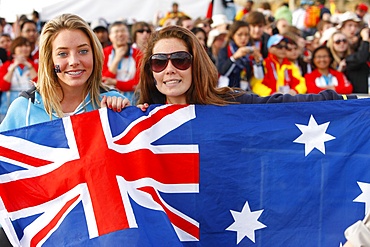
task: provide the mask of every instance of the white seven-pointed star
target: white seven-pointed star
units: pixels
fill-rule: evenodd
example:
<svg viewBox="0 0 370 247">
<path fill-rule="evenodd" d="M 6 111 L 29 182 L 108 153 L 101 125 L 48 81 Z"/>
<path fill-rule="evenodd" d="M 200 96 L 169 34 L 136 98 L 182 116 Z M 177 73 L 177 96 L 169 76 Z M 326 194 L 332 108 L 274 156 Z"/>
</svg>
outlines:
<svg viewBox="0 0 370 247">
<path fill-rule="evenodd" d="M 335 139 L 335 137 L 331 135 L 325 133 L 328 127 L 330 122 L 327 122 L 320 125 L 318 125 L 316 121 L 312 115 L 311 114 L 308 126 L 299 124 L 295 124 L 300 130 L 302 133 L 298 138 L 293 141 L 293 142 L 305 144 L 305 156 L 306 156 L 315 148 L 322 152 L 324 155 L 325 153 L 325 142 L 328 141 Z"/>
<path fill-rule="evenodd" d="M 354 199 L 354 202 L 361 202 L 365 203 L 365 215 L 369 212 L 370 206 L 370 185 L 369 183 L 357 182 L 362 192 L 358 197 Z"/>
<path fill-rule="evenodd" d="M 251 211 L 248 202 L 247 200 L 241 212 L 238 212 L 231 210 L 230 211 L 234 219 L 234 223 L 231 224 L 226 230 L 232 231 L 236 231 L 237 233 L 237 243 L 238 245 L 245 236 L 246 236 L 252 241 L 255 243 L 255 230 L 261 229 L 266 227 L 265 225 L 258 221 L 258 219 L 262 213 L 263 211 L 264 210 L 260 210 L 252 212 Z"/>
</svg>

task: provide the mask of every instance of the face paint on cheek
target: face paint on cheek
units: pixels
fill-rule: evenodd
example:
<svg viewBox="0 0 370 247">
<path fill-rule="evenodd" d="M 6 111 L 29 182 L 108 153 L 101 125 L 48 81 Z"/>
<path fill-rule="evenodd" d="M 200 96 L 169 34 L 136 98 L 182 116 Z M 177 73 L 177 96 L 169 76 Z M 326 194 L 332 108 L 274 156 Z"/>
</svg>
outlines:
<svg viewBox="0 0 370 247">
<path fill-rule="evenodd" d="M 61 70 L 59 65 L 55 65 L 54 68 L 55 73 L 61 73 Z"/>
</svg>

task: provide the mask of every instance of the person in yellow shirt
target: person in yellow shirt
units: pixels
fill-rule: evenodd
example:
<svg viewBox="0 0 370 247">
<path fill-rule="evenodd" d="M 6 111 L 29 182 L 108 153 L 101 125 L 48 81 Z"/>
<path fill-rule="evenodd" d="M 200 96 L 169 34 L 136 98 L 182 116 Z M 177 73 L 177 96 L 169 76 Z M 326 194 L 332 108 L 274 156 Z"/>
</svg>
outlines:
<svg viewBox="0 0 370 247">
<path fill-rule="evenodd" d="M 178 3 L 174 2 L 172 5 L 172 11 L 168 12 L 159 22 L 159 26 L 163 26 L 166 21 L 170 19 L 174 20 L 176 22 L 180 17 L 187 16 L 184 12 L 179 11 L 179 7 Z"/>
<path fill-rule="evenodd" d="M 247 0 L 245 3 L 244 7 L 237 12 L 235 16 L 235 20 L 243 20 L 244 15 L 245 15 L 252 11 L 253 4 L 254 4 L 253 0 Z"/>
<path fill-rule="evenodd" d="M 293 95 L 306 93 L 307 89 L 305 80 L 300 73 L 299 68 L 293 63 L 286 58 L 286 52 L 288 39 L 280 34 L 275 34 L 269 38 L 267 44 L 269 55 L 263 62 L 264 70 L 264 75 L 256 75 L 252 78 L 251 83 L 252 91 L 261 96 L 266 96 L 278 93 L 289 94 Z"/>
</svg>

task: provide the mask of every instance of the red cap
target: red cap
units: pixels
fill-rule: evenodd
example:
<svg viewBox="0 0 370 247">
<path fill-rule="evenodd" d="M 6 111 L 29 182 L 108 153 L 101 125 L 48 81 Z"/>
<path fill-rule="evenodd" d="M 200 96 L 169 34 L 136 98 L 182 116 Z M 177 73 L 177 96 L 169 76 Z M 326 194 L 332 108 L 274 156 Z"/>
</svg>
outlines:
<svg viewBox="0 0 370 247">
<path fill-rule="evenodd" d="M 359 10 L 363 10 L 361 11 L 367 12 L 368 10 L 368 6 L 366 4 L 362 3 L 361 3 L 359 5 L 358 3 L 357 9 Z"/>
</svg>

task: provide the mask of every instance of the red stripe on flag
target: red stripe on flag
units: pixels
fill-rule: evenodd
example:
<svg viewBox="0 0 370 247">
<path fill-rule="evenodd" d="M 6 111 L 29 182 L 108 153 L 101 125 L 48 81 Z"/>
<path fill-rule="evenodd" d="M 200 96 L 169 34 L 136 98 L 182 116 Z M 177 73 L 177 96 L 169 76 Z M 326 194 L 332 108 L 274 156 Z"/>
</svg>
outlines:
<svg viewBox="0 0 370 247">
<path fill-rule="evenodd" d="M 58 213 L 50 222 L 49 224 L 48 224 L 31 239 L 30 246 L 33 247 L 37 246 L 37 244 L 39 244 L 41 240 L 45 238 L 54 227 L 58 224 L 59 220 L 63 217 L 64 213 L 68 210 L 73 203 L 77 200 L 79 196 L 77 196 L 67 202 Z"/>
<path fill-rule="evenodd" d="M 198 240 L 200 235 L 199 231 L 199 227 L 195 225 L 181 217 L 177 215 L 168 209 L 161 201 L 156 191 L 151 187 L 144 187 L 139 189 L 151 195 L 154 201 L 161 205 L 161 206 L 164 210 L 172 224 L 186 232 L 194 237 Z"/>
<path fill-rule="evenodd" d="M 31 166 L 38 167 L 44 166 L 51 163 L 50 161 L 45 160 L 41 159 L 26 155 L 16 151 L 3 147 L 0 146 L 0 156 L 13 160 L 26 164 Z"/>
<path fill-rule="evenodd" d="M 187 105 L 172 105 L 158 111 L 149 118 L 146 119 L 137 124 L 131 129 L 129 131 L 124 137 L 119 140 L 115 141 L 116 144 L 122 145 L 126 145 L 130 143 L 138 134 L 147 129 L 148 129 L 165 117 L 180 109 L 189 106 Z"/>
</svg>

